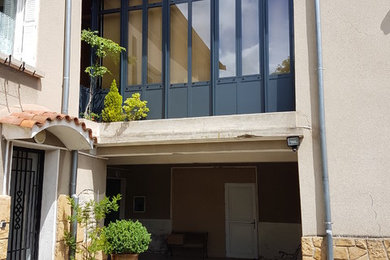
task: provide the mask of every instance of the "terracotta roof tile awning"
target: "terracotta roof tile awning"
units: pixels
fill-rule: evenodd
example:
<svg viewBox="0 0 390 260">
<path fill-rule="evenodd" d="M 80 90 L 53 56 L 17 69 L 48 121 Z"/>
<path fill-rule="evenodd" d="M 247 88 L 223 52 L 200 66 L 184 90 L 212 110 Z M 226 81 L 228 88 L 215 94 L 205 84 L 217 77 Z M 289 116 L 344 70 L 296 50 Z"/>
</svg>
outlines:
<svg viewBox="0 0 390 260">
<path fill-rule="evenodd" d="M 3 125 L 3 136 L 9 140 L 32 138 L 40 132 L 44 130 L 48 131 L 55 135 L 69 150 L 83 150 L 92 149 L 97 139 L 92 134 L 92 130 L 86 127 L 85 123 L 80 121 L 77 117 L 73 117 L 59 113 L 35 110 L 28 110 L 21 112 L 14 112 L 7 116 L 0 118 L 0 121 Z"/>
</svg>

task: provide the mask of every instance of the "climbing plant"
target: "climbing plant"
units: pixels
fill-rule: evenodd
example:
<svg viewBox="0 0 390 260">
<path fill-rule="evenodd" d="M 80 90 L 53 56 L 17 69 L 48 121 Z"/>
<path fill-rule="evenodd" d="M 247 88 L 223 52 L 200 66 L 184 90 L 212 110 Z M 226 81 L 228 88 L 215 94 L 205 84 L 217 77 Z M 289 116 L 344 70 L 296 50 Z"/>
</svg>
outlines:
<svg viewBox="0 0 390 260">
<path fill-rule="evenodd" d="M 101 251 L 104 247 L 104 241 L 101 236 L 103 228 L 99 224 L 105 217 L 109 213 L 113 211 L 118 211 L 119 207 L 118 202 L 121 198 L 121 194 L 119 194 L 111 198 L 105 197 L 98 202 L 94 200 L 90 200 L 82 205 L 77 204 L 73 199 L 69 197 L 68 200 L 72 210 L 75 214 L 68 217 L 69 225 L 75 221 L 82 228 L 86 230 L 86 235 L 82 243 L 77 243 L 75 239 L 68 230 L 64 230 L 64 240 L 66 245 L 75 252 L 81 255 L 83 260 L 95 260 L 99 251 Z M 74 260 L 74 256 L 70 257 Z M 78 230 L 79 233 L 82 230 Z"/>
<path fill-rule="evenodd" d="M 94 51 L 94 62 L 89 67 L 85 68 L 85 72 L 90 76 L 90 86 L 88 100 L 84 113 L 84 117 L 88 118 L 91 112 L 91 101 L 92 103 L 94 92 L 95 94 L 97 80 L 102 77 L 107 73 L 111 73 L 110 72 L 107 67 L 103 66 L 102 64 L 104 60 L 107 56 L 113 56 L 118 54 L 122 51 L 126 50 L 118 44 L 111 40 L 98 36 L 98 32 L 94 31 L 86 30 L 82 30 L 81 35 L 81 40 L 87 43 Z"/>
</svg>

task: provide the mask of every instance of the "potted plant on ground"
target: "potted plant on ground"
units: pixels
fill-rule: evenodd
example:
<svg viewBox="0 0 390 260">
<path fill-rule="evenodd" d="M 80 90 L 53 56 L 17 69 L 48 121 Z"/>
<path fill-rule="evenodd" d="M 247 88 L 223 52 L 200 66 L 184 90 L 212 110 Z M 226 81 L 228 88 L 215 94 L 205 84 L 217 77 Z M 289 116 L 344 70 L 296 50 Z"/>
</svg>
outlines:
<svg viewBox="0 0 390 260">
<path fill-rule="evenodd" d="M 125 220 L 118 220 L 115 222 L 111 222 L 108 226 L 104 228 L 102 234 L 104 243 L 103 248 L 104 253 L 111 254 L 113 260 L 137 260 L 139 254 L 146 251 L 151 241 L 151 235 L 143 225 L 139 221 Z"/>
</svg>

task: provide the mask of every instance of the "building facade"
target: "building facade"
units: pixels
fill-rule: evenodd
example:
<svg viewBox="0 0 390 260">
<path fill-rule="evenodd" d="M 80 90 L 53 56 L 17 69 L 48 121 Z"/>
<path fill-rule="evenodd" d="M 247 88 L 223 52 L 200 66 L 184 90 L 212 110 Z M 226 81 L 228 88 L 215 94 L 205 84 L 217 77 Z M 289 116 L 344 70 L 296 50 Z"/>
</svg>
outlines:
<svg viewBox="0 0 390 260">
<path fill-rule="evenodd" d="M 0 259 L 66 259 L 68 253 L 63 242 L 63 230 L 69 228 L 66 219 L 69 209 L 66 199 L 71 181 L 72 151 L 78 150 L 77 191 L 81 201 L 121 193 L 123 197 L 118 215 L 109 217 L 139 219 L 152 233 L 151 253 L 166 253 L 165 237 L 172 232 L 208 232 L 208 256 L 218 257 L 279 259 L 286 254 L 296 254 L 304 259 L 325 259 L 324 198 L 319 134 L 315 8 L 314 1 L 274 0 L 150 0 L 72 1 L 69 116 L 62 114 L 65 4 L 61 1 L 5 0 L 0 3 L 0 81 L 2 140 L 1 144 Z M 324 86 L 324 98 L 330 193 L 335 259 L 390 259 L 390 209 L 387 147 L 390 143 L 385 134 L 390 125 L 388 116 L 390 91 L 387 86 L 390 78 L 390 2 L 381 0 L 375 4 L 359 0 L 352 5 L 347 1 L 321 1 Z M 150 112 L 146 120 L 127 122 L 103 123 L 77 119 L 79 112 L 83 112 L 89 79 L 82 72 L 91 59 L 91 51 L 80 43 L 81 28 L 90 28 L 119 43 L 127 50 L 120 55 L 103 61 L 112 73 L 99 82 L 100 90 L 94 101 L 95 112 L 102 108 L 101 101 L 113 78 L 119 82 L 121 95 L 125 98 L 138 91 L 147 102 Z M 300 144 L 295 152 L 287 145 L 286 138 L 299 136 Z"/>
</svg>

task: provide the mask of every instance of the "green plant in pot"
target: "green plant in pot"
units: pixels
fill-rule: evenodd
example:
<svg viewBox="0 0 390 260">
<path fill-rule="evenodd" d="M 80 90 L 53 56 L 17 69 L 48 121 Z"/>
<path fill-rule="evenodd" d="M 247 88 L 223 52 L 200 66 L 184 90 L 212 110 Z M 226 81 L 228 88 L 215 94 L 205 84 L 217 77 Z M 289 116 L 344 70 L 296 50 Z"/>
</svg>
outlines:
<svg viewBox="0 0 390 260">
<path fill-rule="evenodd" d="M 147 250 L 151 241 L 151 235 L 143 225 L 139 221 L 125 220 L 118 220 L 115 222 L 111 222 L 108 226 L 104 228 L 102 233 L 104 242 L 103 249 L 104 253 L 111 254 L 113 260 L 120 260 L 125 259 L 130 260 L 134 260 L 138 259 L 138 255 L 143 252 Z"/>
</svg>

